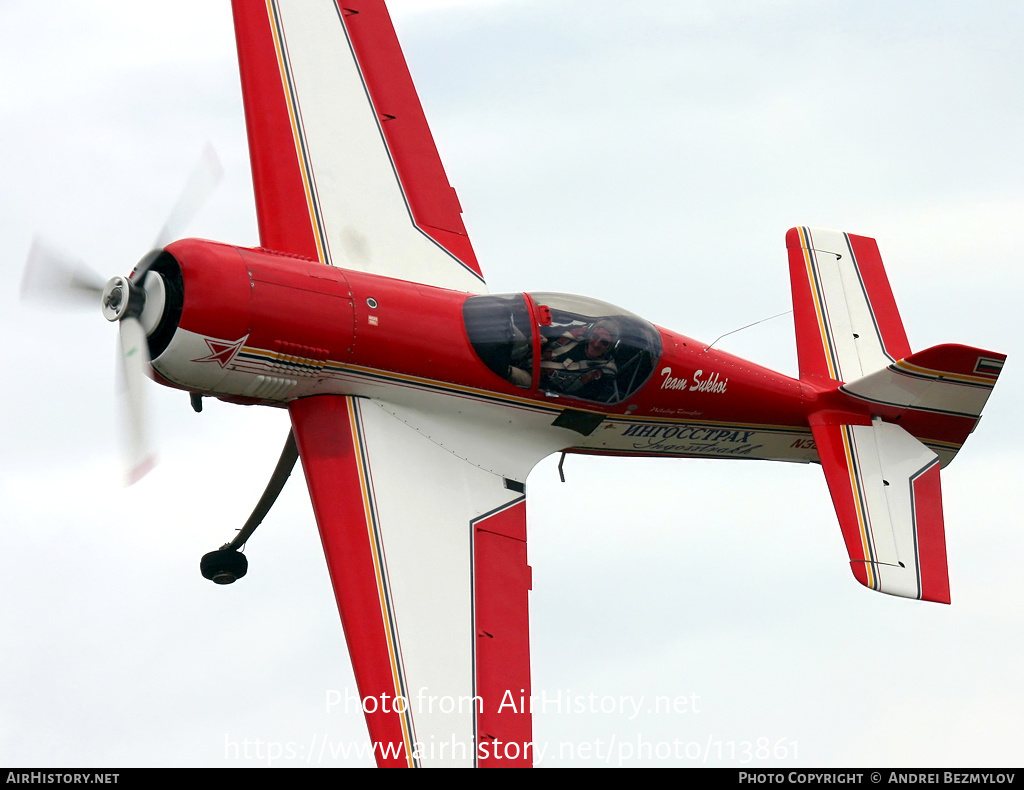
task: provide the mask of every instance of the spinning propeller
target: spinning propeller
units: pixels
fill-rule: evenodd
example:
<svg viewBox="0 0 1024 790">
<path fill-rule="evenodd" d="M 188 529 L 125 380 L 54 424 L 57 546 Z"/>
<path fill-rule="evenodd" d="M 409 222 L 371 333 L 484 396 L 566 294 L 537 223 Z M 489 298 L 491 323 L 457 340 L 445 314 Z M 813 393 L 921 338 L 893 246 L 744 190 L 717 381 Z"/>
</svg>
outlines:
<svg viewBox="0 0 1024 790">
<path fill-rule="evenodd" d="M 124 373 L 128 441 L 128 484 L 135 483 L 155 465 L 155 455 L 149 441 L 144 386 L 145 378 L 151 375 L 149 347 L 147 338 L 160 323 L 167 301 L 167 288 L 162 275 L 141 265 L 160 255 L 164 246 L 179 237 L 207 200 L 223 176 L 223 170 L 212 147 L 207 146 L 157 237 L 153 250 L 141 261 L 136 271 L 145 271 L 140 283 L 128 277 L 116 276 L 105 283 L 100 275 L 78 259 L 60 252 L 36 238 L 28 256 L 21 289 L 22 300 L 80 307 L 100 305 L 104 318 L 119 325 L 120 347 Z"/>
</svg>

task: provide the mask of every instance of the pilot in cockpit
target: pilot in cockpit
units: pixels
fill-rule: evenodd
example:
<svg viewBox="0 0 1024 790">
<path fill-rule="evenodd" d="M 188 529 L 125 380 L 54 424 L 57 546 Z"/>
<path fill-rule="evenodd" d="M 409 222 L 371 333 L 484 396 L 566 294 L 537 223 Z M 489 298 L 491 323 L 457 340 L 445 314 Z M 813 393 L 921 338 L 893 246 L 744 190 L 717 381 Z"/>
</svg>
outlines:
<svg viewBox="0 0 1024 790">
<path fill-rule="evenodd" d="M 617 368 L 611 354 L 620 336 L 620 326 L 614 318 L 601 318 L 589 324 L 579 323 L 562 328 L 561 333 L 553 337 L 544 336 L 542 328 L 540 374 L 540 386 L 542 390 L 566 394 L 592 401 L 607 402 L 613 397 Z"/>
</svg>

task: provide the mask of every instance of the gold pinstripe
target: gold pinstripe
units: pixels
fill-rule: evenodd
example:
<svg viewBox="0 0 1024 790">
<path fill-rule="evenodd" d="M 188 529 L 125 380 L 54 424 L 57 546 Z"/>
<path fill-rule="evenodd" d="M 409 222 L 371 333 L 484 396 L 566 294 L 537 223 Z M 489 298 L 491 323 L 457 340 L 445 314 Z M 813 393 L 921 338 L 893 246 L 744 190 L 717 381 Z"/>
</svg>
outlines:
<svg viewBox="0 0 1024 790">
<path fill-rule="evenodd" d="M 266 360 L 270 363 L 298 364 L 319 369 L 325 367 L 326 363 L 325 360 L 318 360 L 313 358 L 303 357 L 281 351 L 274 351 L 252 347 L 242 347 L 239 352 L 252 356 L 256 356 Z"/>
<path fill-rule="evenodd" d="M 937 448 L 956 453 L 963 445 L 959 443 L 933 439 L 919 439 L 922 443 L 931 448 Z"/>
<path fill-rule="evenodd" d="M 284 53 L 284 44 L 279 36 L 277 22 L 281 22 L 276 0 L 266 0 L 271 32 L 280 71 L 284 95 L 294 142 L 299 170 L 303 183 L 313 236 L 317 247 L 318 260 L 322 263 L 329 264 L 329 258 L 323 243 L 323 229 L 317 219 L 311 175 L 308 171 L 300 139 L 300 128 L 298 120 L 298 110 L 294 105 L 291 91 L 289 90 L 290 80 Z"/>
<path fill-rule="evenodd" d="M 868 586 L 872 589 L 876 590 L 880 588 L 879 581 L 876 575 L 870 547 L 868 516 L 864 511 L 865 496 L 856 471 L 856 450 L 853 445 L 852 432 L 848 426 L 842 426 L 841 431 L 850 482 L 862 543 L 862 550 L 868 575 Z"/>
<path fill-rule="evenodd" d="M 378 376 L 387 376 L 389 379 L 414 385 L 429 386 L 441 385 L 446 389 L 474 396 L 496 398 L 509 403 L 537 407 L 536 401 L 520 397 L 495 393 L 491 391 L 405 374 L 359 365 L 295 357 L 294 361 L 300 364 L 316 367 L 328 372 L 339 373 L 353 372 Z M 284 362 L 283 355 L 277 352 L 254 347 L 243 347 L 238 353 L 261 358 L 269 364 Z M 603 414 L 605 412 L 593 412 Z"/>
<path fill-rule="evenodd" d="M 469 398 L 480 398 L 526 409 L 557 411 L 530 399 L 486 390 L 363 366 L 304 358 L 296 358 L 295 362 L 322 368 L 309 373 L 314 376 L 325 371 L 335 375 L 358 374 L 387 378 L 389 383 L 403 383 L 410 386 L 443 387 L 446 391 Z M 706 426 L 718 426 L 753 430 L 811 434 L 809 426 L 697 420 L 690 419 L 684 422 Z M 681 420 L 593 411 L 574 405 L 574 410 L 601 415 L 612 421 L 634 424 L 658 424 L 671 425 L 678 424 Z M 282 359 L 279 353 L 254 347 L 243 347 L 239 353 L 257 357 L 269 364 L 280 363 Z M 933 449 L 956 454 L 963 444 L 931 438 L 917 437 L 923 443 Z M 238 356 L 232 367 L 239 370 Z"/>
<path fill-rule="evenodd" d="M 895 368 L 909 373 L 944 379 L 948 381 L 981 385 L 990 388 L 994 388 L 995 380 L 991 377 L 975 376 L 931 369 L 926 368 L 914 365 L 902 359 L 894 364 Z"/>
<path fill-rule="evenodd" d="M 799 227 L 798 232 L 801 239 L 801 243 L 812 301 L 814 306 L 823 348 L 826 364 L 828 368 L 830 377 L 834 380 L 841 380 L 839 372 L 835 368 L 833 362 L 834 353 L 827 330 L 827 322 L 823 307 L 818 296 L 818 289 L 814 286 L 817 279 L 811 254 L 811 241 L 808 227 Z"/>
<path fill-rule="evenodd" d="M 439 387 L 456 394 L 499 401 L 505 404 L 524 407 L 556 413 L 562 409 L 541 405 L 535 400 L 473 387 L 364 366 L 330 361 L 325 362 L 295 357 L 297 364 L 322 367 L 322 371 L 338 374 L 354 373 L 387 378 L 389 383 L 404 383 L 413 386 Z M 583 408 L 581 404 L 573 404 L 573 410 L 600 415 L 617 422 L 676 425 L 682 422 L 689 424 L 769 431 L 773 430 L 788 433 L 811 433 L 808 425 L 779 425 L 730 421 L 686 420 L 611 413 Z M 243 347 L 239 353 L 259 357 L 268 364 L 281 363 L 283 358 L 276 352 L 253 347 Z M 241 364 L 245 364 L 248 360 L 242 360 Z"/>
<path fill-rule="evenodd" d="M 385 591 L 386 581 L 384 567 L 384 559 L 380 554 L 378 537 L 375 533 L 376 515 L 374 511 L 369 474 L 364 462 L 366 447 L 362 442 L 357 408 L 352 398 L 346 398 L 346 405 L 348 412 L 351 436 L 356 447 L 355 459 L 369 540 L 377 583 L 379 600 L 392 673 L 395 695 L 400 695 L 403 688 L 400 663 L 398 656 L 397 637 L 391 626 L 394 621 L 393 612 L 388 609 L 388 597 Z M 413 768 L 413 739 L 408 712 L 399 713 L 408 764 Z"/>
</svg>

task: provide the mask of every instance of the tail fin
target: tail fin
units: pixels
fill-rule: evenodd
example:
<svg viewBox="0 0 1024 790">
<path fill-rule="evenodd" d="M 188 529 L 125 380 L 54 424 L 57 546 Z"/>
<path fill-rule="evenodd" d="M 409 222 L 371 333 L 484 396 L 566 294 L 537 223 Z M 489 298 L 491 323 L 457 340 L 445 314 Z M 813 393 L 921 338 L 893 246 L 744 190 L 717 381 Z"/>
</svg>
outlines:
<svg viewBox="0 0 1024 790">
<path fill-rule="evenodd" d="M 819 411 L 811 416 L 810 423 L 856 578 L 867 587 L 893 595 L 949 603 L 949 592 L 939 468 L 951 460 L 975 426 L 1002 367 L 1005 355 L 964 346 L 942 345 L 912 355 L 875 240 L 840 232 L 791 228 L 787 237 L 801 380 L 822 384 L 837 382 L 847 399 L 842 412 Z"/>
</svg>

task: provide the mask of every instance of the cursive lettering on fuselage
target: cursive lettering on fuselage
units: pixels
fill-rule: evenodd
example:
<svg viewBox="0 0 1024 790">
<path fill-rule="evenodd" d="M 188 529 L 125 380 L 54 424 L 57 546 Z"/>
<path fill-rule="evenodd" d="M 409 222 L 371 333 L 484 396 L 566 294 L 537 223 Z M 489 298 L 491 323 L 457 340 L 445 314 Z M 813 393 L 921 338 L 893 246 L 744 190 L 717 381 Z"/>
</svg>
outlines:
<svg viewBox="0 0 1024 790">
<path fill-rule="evenodd" d="M 704 371 L 700 369 L 694 372 L 694 384 L 689 387 L 689 391 L 694 391 L 714 393 L 725 393 L 727 389 L 728 378 L 720 379 L 718 372 L 712 372 L 708 378 L 702 379 Z"/>
<path fill-rule="evenodd" d="M 672 376 L 672 367 L 665 367 L 659 373 L 664 377 L 660 389 L 675 390 L 681 390 L 693 392 L 704 392 L 718 394 L 727 392 L 728 378 L 722 378 L 718 372 L 712 372 L 706 376 L 702 368 L 694 371 L 692 383 L 688 378 Z"/>
<path fill-rule="evenodd" d="M 661 370 L 661 375 L 665 376 L 660 389 L 682 390 L 686 390 L 689 382 L 686 378 L 676 378 L 671 375 L 672 371 L 671 367 L 666 367 Z"/>
</svg>

